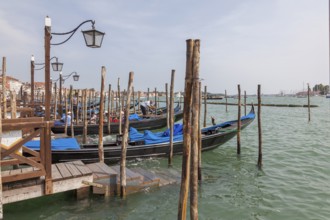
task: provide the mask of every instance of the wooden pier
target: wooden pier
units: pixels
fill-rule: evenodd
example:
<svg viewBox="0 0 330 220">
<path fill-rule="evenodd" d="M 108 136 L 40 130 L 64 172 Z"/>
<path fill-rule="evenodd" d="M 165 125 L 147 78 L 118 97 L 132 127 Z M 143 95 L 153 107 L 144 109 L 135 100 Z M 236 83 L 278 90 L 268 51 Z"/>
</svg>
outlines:
<svg viewBox="0 0 330 220">
<path fill-rule="evenodd" d="M 79 191 L 88 193 L 91 186 L 94 194 L 103 194 L 106 196 L 114 196 L 119 195 L 120 185 L 120 169 L 119 165 L 109 166 L 103 163 L 84 164 L 82 161 L 74 161 L 73 162 L 69 162 L 54 164 L 52 166 L 53 194 L 73 190 L 78 190 L 78 197 L 79 195 Z M 180 173 L 172 169 L 165 169 L 161 171 L 154 172 L 137 167 L 135 168 L 126 168 L 127 182 L 127 194 L 130 194 L 142 191 L 150 188 L 154 188 L 172 184 L 179 183 L 180 179 Z M 35 178 L 3 183 L 3 204 L 5 204 L 40 197 L 45 195 L 45 184 L 44 177 Z M 31 172 L 35 168 L 29 167 L 20 168 L 4 171 L 2 173 L 3 180 L 6 180 L 10 176 Z"/>
</svg>

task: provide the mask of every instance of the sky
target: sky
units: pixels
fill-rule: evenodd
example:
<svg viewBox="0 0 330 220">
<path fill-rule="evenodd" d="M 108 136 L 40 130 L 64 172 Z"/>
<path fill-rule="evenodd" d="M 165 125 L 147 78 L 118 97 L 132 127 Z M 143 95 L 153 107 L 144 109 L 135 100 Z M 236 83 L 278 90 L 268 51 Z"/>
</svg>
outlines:
<svg viewBox="0 0 330 220">
<path fill-rule="evenodd" d="M 95 0 L 91 1 L 71 0 L 44 1 L 40 0 L 21 1 L 17 0 L 1 0 L 0 9 L 0 57 L 6 57 L 7 65 L 7 74 L 24 82 L 30 82 L 30 59 L 33 54 L 37 63 L 44 63 L 44 28 L 46 15 L 51 18 L 53 33 L 64 33 L 72 30 L 85 20 L 95 20 L 95 29 L 106 33 L 101 48 L 94 49 L 86 47 L 81 31 L 92 28 L 89 23 L 82 26 L 69 41 L 62 45 L 51 47 L 51 57 L 56 55 L 63 64 L 63 76 L 76 71 L 80 76 L 79 82 L 74 82 L 72 78 L 67 79 L 63 86 L 82 89 L 93 88 L 100 90 L 101 84 L 101 67 L 106 66 L 106 85 L 111 84 L 115 89 L 119 77 L 121 89 L 127 89 L 129 72 L 134 71 L 133 84 L 135 91 L 143 91 L 152 90 L 165 91 L 165 83 L 171 83 L 171 70 L 175 70 L 174 91 L 184 91 L 186 55 L 186 39 L 200 39 L 200 76 L 203 88 L 207 86 L 207 92 L 237 94 L 237 84 L 248 94 L 256 94 L 259 83 L 263 94 L 294 93 L 307 88 L 307 82 L 312 86 L 320 83 L 327 85 L 329 81 L 329 0 L 166 0 Z M 44 70 L 35 71 L 35 81 L 44 81 Z M 51 43 L 60 42 L 67 38 L 53 34 Z M 52 80 L 58 79 L 60 73 L 51 71 Z"/>
</svg>

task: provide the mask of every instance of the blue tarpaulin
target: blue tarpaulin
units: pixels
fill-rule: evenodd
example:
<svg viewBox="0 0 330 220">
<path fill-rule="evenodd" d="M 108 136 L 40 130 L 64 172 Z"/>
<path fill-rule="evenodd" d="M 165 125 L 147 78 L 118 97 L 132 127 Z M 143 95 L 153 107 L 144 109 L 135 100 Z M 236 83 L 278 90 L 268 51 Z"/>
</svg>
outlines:
<svg viewBox="0 0 330 220">
<path fill-rule="evenodd" d="M 144 131 L 144 133 L 139 133 L 136 128 L 130 127 L 130 131 L 129 135 L 130 141 L 145 141 L 145 144 L 153 144 L 158 143 L 169 142 L 170 140 L 170 133 L 169 129 L 163 132 L 152 132 L 148 130 Z M 174 132 L 173 133 L 173 141 L 179 141 L 183 139 L 183 125 L 181 124 L 175 124 L 173 128 Z"/>
<path fill-rule="evenodd" d="M 76 139 L 74 138 L 57 138 L 59 139 L 55 139 L 51 140 L 51 149 L 54 150 L 63 150 L 76 149 L 80 149 L 80 147 Z M 33 150 L 39 150 L 40 148 L 40 140 L 31 140 L 23 145 Z"/>
</svg>

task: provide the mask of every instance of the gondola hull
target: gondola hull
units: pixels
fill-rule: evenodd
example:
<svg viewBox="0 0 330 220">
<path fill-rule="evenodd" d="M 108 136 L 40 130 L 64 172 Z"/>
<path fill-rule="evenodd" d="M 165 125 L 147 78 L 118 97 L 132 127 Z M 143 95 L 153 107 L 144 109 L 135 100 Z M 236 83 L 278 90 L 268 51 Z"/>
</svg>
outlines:
<svg viewBox="0 0 330 220">
<path fill-rule="evenodd" d="M 129 121 L 129 126 L 131 126 L 139 130 L 151 130 L 163 128 L 167 126 L 167 120 L 166 115 L 163 115 L 158 117 L 146 119 Z M 108 124 L 104 123 L 103 129 L 103 133 L 105 134 L 118 134 L 119 132 L 119 122 L 113 123 L 113 121 L 110 125 L 110 133 L 109 133 L 108 128 Z M 88 124 L 87 129 L 87 134 L 89 135 L 98 134 L 99 132 L 99 125 L 97 124 Z M 65 133 L 65 127 L 66 126 L 63 125 L 59 126 L 53 126 L 51 129 L 53 133 Z M 84 126 L 82 125 L 74 125 L 74 135 L 81 135 L 83 134 Z M 183 113 L 184 112 L 180 111 L 175 114 L 175 121 L 181 120 L 183 116 Z M 67 126 L 67 135 L 71 137 L 71 126 Z"/>
<path fill-rule="evenodd" d="M 81 160 L 85 163 L 90 163 L 94 162 L 99 161 L 98 145 L 89 145 L 82 145 L 80 150 L 52 150 L 52 162 L 64 162 L 68 161 Z M 158 157 L 164 157 L 168 156 L 169 152 L 169 143 L 165 143 L 145 145 L 137 142 L 128 144 L 126 157 L 128 160 L 133 159 L 141 158 Z M 211 150 L 225 143 L 232 138 L 237 135 L 237 122 L 234 121 L 231 125 L 217 130 L 211 131 L 206 132 L 202 134 L 202 151 Z M 110 163 L 119 162 L 121 155 L 121 146 L 114 143 L 110 144 L 104 144 L 104 156 L 105 162 Z M 183 145 L 183 141 L 173 142 L 173 155 L 182 154 Z M 254 119 L 254 110 L 253 113 L 253 117 L 241 120 L 241 129 L 246 128 Z"/>
</svg>

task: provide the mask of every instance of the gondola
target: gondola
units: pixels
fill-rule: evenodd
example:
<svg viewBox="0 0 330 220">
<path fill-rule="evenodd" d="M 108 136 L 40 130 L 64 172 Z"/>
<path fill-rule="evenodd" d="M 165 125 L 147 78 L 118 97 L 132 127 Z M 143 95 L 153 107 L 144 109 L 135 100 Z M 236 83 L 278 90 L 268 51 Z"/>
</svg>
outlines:
<svg viewBox="0 0 330 220">
<path fill-rule="evenodd" d="M 167 121 L 166 114 L 161 115 L 151 116 L 144 117 L 138 120 L 134 119 L 129 121 L 130 126 L 137 128 L 139 130 L 147 130 L 159 129 L 164 127 L 167 125 Z M 88 124 L 87 127 L 87 133 L 88 135 L 97 134 L 99 133 L 99 125 L 97 124 Z M 65 133 L 65 127 L 64 123 L 63 123 L 55 125 L 51 129 L 51 131 L 56 134 L 59 133 Z M 118 134 L 119 132 L 119 122 L 111 122 L 110 125 L 110 134 Z M 74 125 L 74 135 L 82 135 L 83 133 L 84 126 L 81 124 L 77 124 L 79 125 Z M 175 111 L 175 115 L 174 120 L 177 121 L 183 118 L 183 112 L 184 111 L 180 110 L 176 112 Z M 105 134 L 109 134 L 108 129 L 108 124 L 104 123 L 103 133 Z M 71 137 L 71 126 L 67 126 L 67 135 Z"/>
<path fill-rule="evenodd" d="M 202 151 L 211 150 L 223 144 L 232 138 L 237 134 L 237 120 L 233 120 L 202 129 Z M 52 163 L 80 160 L 86 163 L 90 163 L 98 161 L 98 144 L 92 144 L 78 145 L 77 143 L 76 149 L 58 150 L 52 149 Z M 147 158 L 152 157 L 163 157 L 168 155 L 169 151 L 169 143 L 146 144 L 142 141 L 131 141 L 130 139 L 127 149 L 127 159 Z M 121 156 L 121 147 L 120 138 L 116 142 L 110 143 L 104 143 L 104 154 L 105 162 L 109 163 L 118 162 Z M 253 105 L 249 114 L 241 118 L 241 128 L 243 129 L 253 122 L 255 115 Z M 174 140 L 173 147 L 173 154 L 182 154 L 183 143 L 182 139 L 177 141 Z"/>
</svg>

